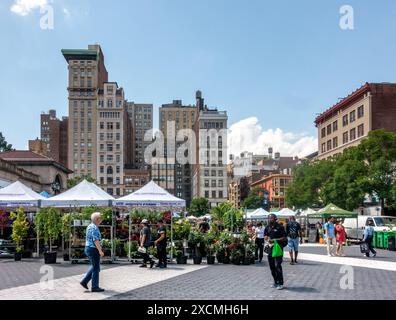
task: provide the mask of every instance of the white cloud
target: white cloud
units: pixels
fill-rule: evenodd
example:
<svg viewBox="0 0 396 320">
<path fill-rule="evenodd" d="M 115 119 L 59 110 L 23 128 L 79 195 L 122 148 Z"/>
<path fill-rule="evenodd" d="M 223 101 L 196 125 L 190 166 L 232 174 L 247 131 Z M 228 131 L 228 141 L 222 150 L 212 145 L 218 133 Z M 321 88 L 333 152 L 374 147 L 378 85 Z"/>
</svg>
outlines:
<svg viewBox="0 0 396 320">
<path fill-rule="evenodd" d="M 303 133 L 298 134 L 290 132 L 284 132 L 281 128 L 264 130 L 256 117 L 249 117 L 251 118 L 244 119 L 234 124 L 229 128 L 228 137 L 228 152 L 236 156 L 245 151 L 253 152 L 255 154 L 268 154 L 268 148 L 272 147 L 274 152 L 280 152 L 281 156 L 294 156 L 303 157 L 317 151 L 318 145 L 317 138 Z"/>
<path fill-rule="evenodd" d="M 48 4 L 48 0 L 15 0 L 15 3 L 11 6 L 10 10 L 14 13 L 23 16 L 25 16 L 31 13 L 32 11 L 33 10 L 37 8 L 41 8 Z"/>
<path fill-rule="evenodd" d="M 62 10 L 64 15 L 66 19 L 70 18 L 71 14 L 69 10 L 67 8 L 63 8 Z"/>
</svg>

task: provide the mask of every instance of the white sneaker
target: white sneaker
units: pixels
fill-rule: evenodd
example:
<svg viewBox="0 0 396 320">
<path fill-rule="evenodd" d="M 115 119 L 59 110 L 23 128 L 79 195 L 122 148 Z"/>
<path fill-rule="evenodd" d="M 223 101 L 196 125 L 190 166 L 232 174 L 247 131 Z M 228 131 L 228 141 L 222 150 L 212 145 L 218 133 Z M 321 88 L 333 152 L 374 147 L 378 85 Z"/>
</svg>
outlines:
<svg viewBox="0 0 396 320">
<path fill-rule="evenodd" d="M 284 288 L 284 286 L 283 285 L 279 285 L 275 288 L 278 290 L 283 290 Z"/>
<path fill-rule="evenodd" d="M 273 284 L 269 287 L 273 288 L 277 288 L 277 285 L 275 284 Z"/>
</svg>

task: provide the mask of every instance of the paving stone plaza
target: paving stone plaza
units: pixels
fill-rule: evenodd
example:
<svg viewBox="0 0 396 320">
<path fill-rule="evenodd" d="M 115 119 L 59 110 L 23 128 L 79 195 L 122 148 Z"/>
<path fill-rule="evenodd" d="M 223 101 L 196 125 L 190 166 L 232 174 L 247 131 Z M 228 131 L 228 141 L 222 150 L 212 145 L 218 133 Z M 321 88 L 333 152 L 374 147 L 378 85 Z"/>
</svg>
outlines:
<svg viewBox="0 0 396 320">
<path fill-rule="evenodd" d="M 65 262 L 49 267 L 34 259 L 17 262 L 4 259 L 0 261 L 0 300 L 29 300 L 33 299 L 46 300 L 96 300 L 100 299 L 121 300 L 272 300 L 304 300 L 308 299 L 319 300 L 333 299 L 338 300 L 382 300 L 393 299 L 396 295 L 396 288 L 388 284 L 396 282 L 396 253 L 379 249 L 376 259 L 363 257 L 358 246 L 346 247 L 347 257 L 327 257 L 325 246 L 313 245 L 302 245 L 299 264 L 291 266 L 286 251 L 283 266 L 285 281 L 285 289 L 281 291 L 270 288 L 272 281 L 267 261 L 249 266 L 224 265 L 220 264 L 210 265 L 193 265 L 191 261 L 186 265 L 169 264 L 168 269 L 143 269 L 134 264 L 116 263 L 109 265 L 103 263 L 101 274 L 101 286 L 107 290 L 102 293 L 92 293 L 83 289 L 79 283 L 88 266 L 84 264 L 75 265 Z M 47 280 L 52 273 L 54 281 L 39 281 L 42 279 Z"/>
</svg>

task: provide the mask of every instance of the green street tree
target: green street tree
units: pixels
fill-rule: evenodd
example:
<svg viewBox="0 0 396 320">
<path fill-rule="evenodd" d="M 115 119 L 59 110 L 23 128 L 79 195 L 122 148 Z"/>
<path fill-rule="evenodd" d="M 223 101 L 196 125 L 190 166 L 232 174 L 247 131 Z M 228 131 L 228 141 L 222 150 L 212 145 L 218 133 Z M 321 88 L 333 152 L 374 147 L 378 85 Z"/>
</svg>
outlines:
<svg viewBox="0 0 396 320">
<path fill-rule="evenodd" d="M 85 179 L 86 180 L 89 182 L 96 183 L 96 180 L 89 175 L 83 175 L 81 176 L 75 177 L 67 180 L 67 187 L 68 189 L 72 188 L 78 184 Z"/>
<path fill-rule="evenodd" d="M 202 197 L 198 197 L 200 198 L 194 198 L 191 202 L 189 210 L 190 214 L 197 217 L 203 216 L 209 212 L 209 203 L 207 199 Z"/>
<path fill-rule="evenodd" d="M 261 208 L 263 205 L 263 195 L 266 190 L 262 188 L 258 187 L 256 187 L 251 190 L 248 195 L 244 200 L 242 204 L 242 207 L 244 207 L 248 209 L 254 209 Z"/>
<path fill-rule="evenodd" d="M 0 134 L 0 152 L 3 152 L 12 150 L 12 145 L 7 143 L 7 141 L 6 141 L 4 136 L 3 135 L 1 131 Z"/>
</svg>

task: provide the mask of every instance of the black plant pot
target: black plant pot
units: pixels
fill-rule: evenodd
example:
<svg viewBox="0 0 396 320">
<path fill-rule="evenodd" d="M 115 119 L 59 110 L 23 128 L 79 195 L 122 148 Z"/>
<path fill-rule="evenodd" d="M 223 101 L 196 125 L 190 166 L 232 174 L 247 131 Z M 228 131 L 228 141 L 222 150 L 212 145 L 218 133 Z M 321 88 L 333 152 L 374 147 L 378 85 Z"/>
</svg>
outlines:
<svg viewBox="0 0 396 320">
<path fill-rule="evenodd" d="M 45 264 L 56 264 L 57 256 L 57 252 L 45 252 L 44 255 L 44 260 Z"/>
<path fill-rule="evenodd" d="M 243 265 L 250 265 L 251 263 L 251 258 L 247 257 L 244 257 L 243 260 Z"/>
<path fill-rule="evenodd" d="M 239 257 L 233 257 L 232 259 L 232 263 L 235 265 L 240 265 L 241 261 L 241 258 Z"/>
<path fill-rule="evenodd" d="M 63 254 L 63 260 L 66 261 L 70 261 L 70 257 L 68 253 L 64 253 L 66 254 Z"/>
<path fill-rule="evenodd" d="M 177 257 L 176 260 L 177 264 L 187 264 L 187 260 L 188 256 L 179 256 L 181 257 Z"/>
<path fill-rule="evenodd" d="M 223 263 L 224 259 L 224 255 L 216 255 L 216 256 L 218 263 Z"/>
<path fill-rule="evenodd" d="M 193 256 L 193 263 L 196 264 L 201 264 L 202 262 L 202 256 Z"/>
<path fill-rule="evenodd" d="M 210 264 L 215 264 L 215 256 L 207 256 L 207 262 L 208 266 Z"/>
<path fill-rule="evenodd" d="M 225 256 L 224 255 L 223 264 L 230 264 L 230 257 L 229 256 Z"/>
<path fill-rule="evenodd" d="M 14 260 L 17 261 L 21 261 L 22 257 L 22 253 L 16 253 L 18 252 L 14 253 Z"/>
</svg>

